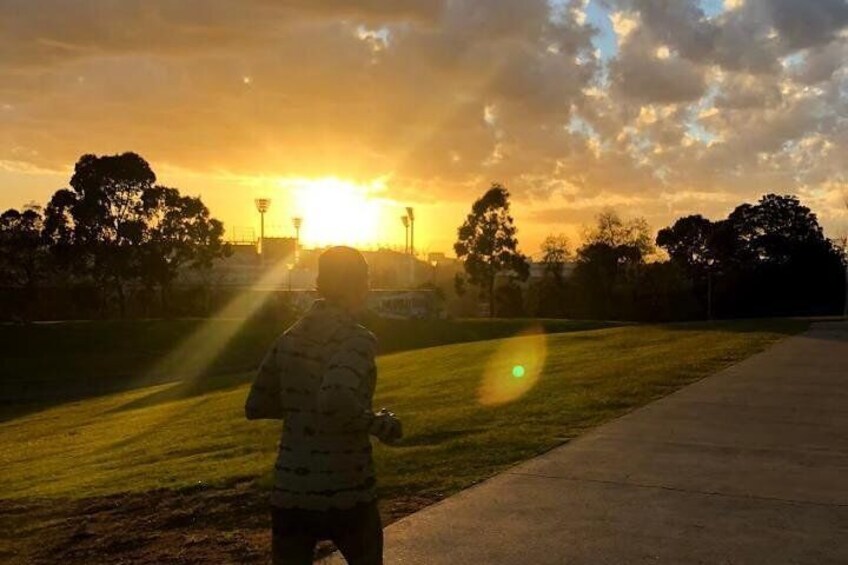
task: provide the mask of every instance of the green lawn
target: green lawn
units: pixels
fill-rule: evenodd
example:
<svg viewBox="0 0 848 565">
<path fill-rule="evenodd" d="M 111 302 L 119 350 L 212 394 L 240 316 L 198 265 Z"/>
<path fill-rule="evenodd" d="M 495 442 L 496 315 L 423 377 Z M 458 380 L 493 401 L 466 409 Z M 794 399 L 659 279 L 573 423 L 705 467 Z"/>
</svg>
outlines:
<svg viewBox="0 0 848 565">
<path fill-rule="evenodd" d="M 256 367 L 270 343 L 292 320 L 256 316 L 252 319 L 234 319 L 119 320 L 19 324 L 0 324 L 0 418 L 31 410 L 21 404 L 41 405 L 78 399 L 181 379 L 225 375 L 248 371 Z M 382 353 L 388 353 L 440 345 L 498 338 L 510 336 L 529 323 L 525 320 L 377 320 L 367 322 L 379 338 Z M 598 321 L 542 320 L 536 321 L 551 333 L 610 327 L 617 324 Z"/>
<path fill-rule="evenodd" d="M 384 497 L 413 493 L 450 493 L 484 478 L 509 465 L 550 448 L 592 426 L 615 417 L 759 351 L 787 335 L 803 330 L 807 324 L 799 321 L 760 321 L 654 326 L 634 326 L 546 335 L 548 356 L 536 384 L 513 402 L 494 406 L 481 404 L 479 393 L 484 368 L 498 351 L 515 351 L 515 361 L 506 357 L 498 375 L 510 387 L 510 363 L 523 363 L 540 337 L 521 337 L 442 346 L 381 356 L 376 406 L 389 406 L 403 418 L 407 437 L 398 448 L 377 447 L 376 454 L 381 491 Z M 279 425 L 273 422 L 248 422 L 243 419 L 244 374 L 219 375 L 216 387 L 165 384 L 71 403 L 0 423 L 0 498 L 43 496 L 83 497 L 125 491 L 144 491 L 159 487 L 184 488 L 198 483 L 225 484 L 241 477 L 264 477 L 272 466 Z"/>
</svg>

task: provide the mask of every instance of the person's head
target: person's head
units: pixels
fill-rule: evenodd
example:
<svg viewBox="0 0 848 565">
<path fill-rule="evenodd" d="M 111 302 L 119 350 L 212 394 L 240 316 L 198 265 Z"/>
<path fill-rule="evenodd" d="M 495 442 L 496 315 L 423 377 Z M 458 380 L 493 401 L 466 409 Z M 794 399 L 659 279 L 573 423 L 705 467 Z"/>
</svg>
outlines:
<svg viewBox="0 0 848 565">
<path fill-rule="evenodd" d="M 366 301 L 369 284 L 368 273 L 368 265 L 363 255 L 354 248 L 343 246 L 330 247 L 319 256 L 318 267 L 317 289 L 319 294 L 326 300 L 331 303 L 353 312 L 357 311 L 364 307 Z"/>
</svg>

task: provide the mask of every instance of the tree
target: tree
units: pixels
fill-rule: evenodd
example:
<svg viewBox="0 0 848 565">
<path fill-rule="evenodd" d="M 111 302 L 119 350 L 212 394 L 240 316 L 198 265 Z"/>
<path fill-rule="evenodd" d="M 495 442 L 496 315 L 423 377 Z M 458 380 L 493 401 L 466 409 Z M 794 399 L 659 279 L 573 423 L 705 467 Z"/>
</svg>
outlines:
<svg viewBox="0 0 848 565">
<path fill-rule="evenodd" d="M 670 227 L 659 230 L 656 241 L 657 245 L 667 251 L 672 261 L 677 263 L 693 273 L 702 273 L 715 260 L 712 238 L 715 231 L 715 224 L 701 215 L 691 215 L 679 219 Z"/>
<path fill-rule="evenodd" d="M 223 242 L 224 228 L 221 222 L 211 217 L 208 209 L 199 198 L 181 195 L 177 189 L 157 186 L 145 190 L 141 198 L 146 220 L 146 228 L 140 252 L 140 276 L 148 288 L 158 284 L 163 309 L 167 309 L 167 298 L 172 284 L 183 267 L 209 270 L 213 261 L 228 254 L 229 249 Z"/>
<path fill-rule="evenodd" d="M 816 216 L 810 209 L 802 205 L 797 197 L 789 195 L 783 196 L 768 193 L 755 205 L 745 203 L 739 206 L 730 214 L 727 220 L 734 237 L 736 259 L 741 262 L 750 262 L 778 264 L 785 264 L 797 253 L 798 247 L 813 242 L 822 243 L 826 241 Z"/>
<path fill-rule="evenodd" d="M 137 276 L 140 268 L 138 250 L 143 242 L 148 211 L 143 204 L 143 194 L 154 185 L 156 177 L 148 163 L 136 153 L 125 153 L 120 155 L 106 156 L 84 155 L 77 161 L 69 188 L 57 191 L 48 205 L 45 222 L 46 231 L 61 259 L 75 271 L 91 275 L 100 289 L 111 288 L 117 295 L 121 316 L 125 314 L 125 286 L 127 281 Z"/>
<path fill-rule="evenodd" d="M 43 215 L 40 206 L 30 204 L 21 210 L 9 209 L 0 216 L 0 274 L 6 283 L 33 290 L 45 275 L 47 267 L 47 249 L 43 234 Z"/>
<path fill-rule="evenodd" d="M 563 268 L 571 256 L 570 243 L 567 237 L 563 234 L 553 235 L 547 235 L 541 246 L 542 256 L 542 261 L 545 267 L 545 273 L 553 276 L 558 283 L 562 283 Z"/>
<path fill-rule="evenodd" d="M 529 265 L 526 258 L 517 250 L 518 244 L 513 217 L 509 213 L 510 206 L 508 189 L 498 183 L 493 183 L 490 189 L 473 204 L 471 212 L 458 230 L 458 241 L 453 246 L 458 258 L 464 262 L 464 269 L 471 283 L 481 288 L 488 299 L 490 317 L 495 315 L 495 282 L 498 274 L 507 271 L 520 280 L 526 280 L 529 275 Z"/>
<path fill-rule="evenodd" d="M 542 262 L 544 266 L 543 276 L 532 284 L 528 291 L 527 299 L 529 312 L 536 316 L 547 317 L 563 317 L 566 313 L 566 283 L 564 279 L 563 272 L 566 263 L 571 257 L 570 244 L 568 238 L 564 235 L 548 235 L 541 244 Z"/>
<path fill-rule="evenodd" d="M 848 233 L 843 233 L 840 239 L 838 246 L 842 253 L 842 258 L 844 266 L 844 287 L 843 310 L 843 318 L 848 319 Z M 843 203 L 846 209 L 848 209 L 848 190 L 845 190 L 843 198 Z"/>
<path fill-rule="evenodd" d="M 667 251 L 672 262 L 687 272 L 695 286 L 704 287 L 703 293 L 706 297 L 706 317 L 710 320 L 713 316 L 713 276 L 722 266 L 716 263 L 721 255 L 720 239 L 726 234 L 726 226 L 724 222 L 714 223 L 700 215 L 691 215 L 679 219 L 670 227 L 659 231 L 656 241 L 657 245 Z"/>
<path fill-rule="evenodd" d="M 598 214 L 595 227 L 586 231 L 586 242 L 578 251 L 574 278 L 581 301 L 589 316 L 604 318 L 632 316 L 639 270 L 644 264 L 644 256 L 654 250 L 650 240 L 650 228 L 644 219 L 638 218 L 625 222 L 612 209 Z"/>
<path fill-rule="evenodd" d="M 155 174 L 145 159 L 134 153 L 110 156 L 83 155 L 78 161 L 69 188 L 59 190 L 52 197 L 45 216 L 45 230 L 55 255 L 66 267 L 79 276 L 90 278 L 102 292 L 113 291 L 117 297 L 121 316 L 126 312 L 126 283 L 140 281 L 148 288 L 158 286 L 164 303 L 170 286 L 182 268 L 208 269 L 214 260 L 228 252 L 222 240 L 224 231 L 222 223 L 210 217 L 209 211 L 199 198 L 182 196 L 177 189 L 157 186 Z"/>
<path fill-rule="evenodd" d="M 741 204 L 725 220 L 711 222 L 700 216 L 690 216 L 677 220 L 674 225 L 659 232 L 656 243 L 668 251 L 672 261 L 686 268 L 699 296 L 706 287 L 707 313 L 712 313 L 712 297 L 715 293 L 721 314 L 728 316 L 752 316 L 826 313 L 833 310 L 841 290 L 841 255 L 832 242 L 826 239 L 815 215 L 795 197 L 766 194 L 755 204 Z"/>
<path fill-rule="evenodd" d="M 585 245 L 598 244 L 605 244 L 611 247 L 631 246 L 637 248 L 643 258 L 654 251 L 650 228 L 645 218 L 638 217 L 624 222 L 615 210 L 609 209 L 597 214 L 595 228 L 588 229 L 584 235 Z"/>
<path fill-rule="evenodd" d="M 768 315 L 819 314 L 833 311 L 837 295 L 842 295 L 842 256 L 832 243 L 826 239 L 816 216 L 793 195 L 766 194 L 755 204 L 741 204 L 727 217 L 720 253 L 736 278 L 734 294 L 737 298 L 734 315 Z"/>
</svg>

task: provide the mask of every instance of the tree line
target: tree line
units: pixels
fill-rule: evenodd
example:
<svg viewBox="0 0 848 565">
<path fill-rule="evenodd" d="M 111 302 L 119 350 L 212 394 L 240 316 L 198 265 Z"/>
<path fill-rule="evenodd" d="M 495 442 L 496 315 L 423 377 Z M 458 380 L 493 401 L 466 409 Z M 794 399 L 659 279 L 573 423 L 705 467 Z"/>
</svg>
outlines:
<svg viewBox="0 0 848 565">
<path fill-rule="evenodd" d="M 795 197 L 767 194 L 755 204 L 741 204 L 724 219 L 715 222 L 700 215 L 684 216 L 654 236 L 644 218 L 623 219 L 612 210 L 600 214 L 575 251 L 563 235 L 550 235 L 541 246 L 542 274 L 529 281 L 531 261 L 519 251 L 516 224 L 510 210 L 510 192 L 497 182 L 476 201 L 457 233 L 456 256 L 463 262 L 464 274 L 455 280 L 456 291 L 462 295 L 474 287 L 492 316 L 664 321 L 712 318 L 840 314 L 845 300 L 845 256 L 842 249 L 826 238 L 816 216 Z M 77 161 L 68 187 L 56 191 L 44 207 L 34 204 L 0 214 L 0 315 L 1 319 L 112 316 L 136 315 L 205 314 L 210 308 L 187 307 L 205 293 L 192 289 L 176 297 L 175 281 L 186 268 L 208 276 L 215 261 L 229 254 L 222 223 L 211 216 L 201 199 L 159 184 L 151 167 L 141 156 L 130 152 L 111 156 L 84 155 Z"/>
<path fill-rule="evenodd" d="M 82 315 L 126 315 L 130 293 L 150 311 L 154 302 L 160 303 L 157 313 L 168 311 L 171 291 L 181 269 L 188 268 L 208 271 L 216 259 L 226 256 L 229 251 L 223 240 L 224 228 L 220 221 L 212 217 L 200 198 L 181 194 L 178 189 L 159 185 L 154 172 L 147 161 L 134 152 L 108 156 L 83 155 L 77 162 L 68 187 L 56 191 L 45 206 L 31 204 L 20 210 L 10 208 L 0 216 L 0 282 L 4 288 L 2 305 L 4 317 L 37 317 L 31 310 L 38 306 L 49 308 L 52 302 L 44 295 L 54 291 L 53 305 L 68 312 L 68 302 L 78 302 L 76 310 Z"/>
<path fill-rule="evenodd" d="M 725 219 L 713 221 L 696 214 L 680 218 L 653 237 L 644 218 L 625 220 L 613 211 L 602 212 L 585 235 L 583 244 L 573 252 L 566 237 L 552 234 L 541 244 L 543 274 L 523 286 L 529 275 L 529 259 L 519 251 L 514 219 L 510 214 L 509 191 L 497 182 L 477 201 L 459 231 L 455 251 L 464 262 L 465 276 L 456 279 L 457 292 L 464 292 L 468 284 L 476 286 L 489 305 L 490 315 L 654 321 L 801 315 L 831 315 L 841 313 L 846 299 L 845 251 L 826 238 L 815 214 L 792 195 L 766 194 L 755 204 L 740 204 Z"/>
</svg>

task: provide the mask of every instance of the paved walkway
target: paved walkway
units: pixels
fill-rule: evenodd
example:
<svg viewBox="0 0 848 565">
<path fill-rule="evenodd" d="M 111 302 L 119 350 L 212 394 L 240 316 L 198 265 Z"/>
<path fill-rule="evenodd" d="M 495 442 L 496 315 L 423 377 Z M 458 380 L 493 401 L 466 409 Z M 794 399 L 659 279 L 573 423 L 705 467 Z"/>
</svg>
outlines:
<svg viewBox="0 0 848 565">
<path fill-rule="evenodd" d="M 386 529 L 386 564 L 437 564 L 690 563 L 848 563 L 848 323 L 820 323 L 807 333 L 782 341 L 771 349 L 601 427 L 576 440 L 398 522 Z"/>
</svg>

